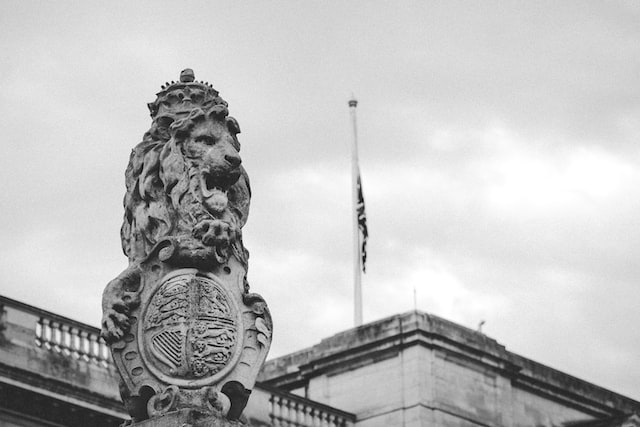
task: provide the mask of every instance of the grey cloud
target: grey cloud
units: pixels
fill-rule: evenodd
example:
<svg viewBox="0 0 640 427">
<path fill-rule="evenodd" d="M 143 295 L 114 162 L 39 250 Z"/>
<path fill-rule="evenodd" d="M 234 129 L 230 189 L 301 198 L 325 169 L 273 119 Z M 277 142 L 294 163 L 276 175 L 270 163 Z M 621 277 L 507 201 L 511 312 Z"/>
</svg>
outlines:
<svg viewBox="0 0 640 427">
<path fill-rule="evenodd" d="M 102 286 L 127 264 L 119 246 L 123 173 L 130 152 L 150 124 L 146 106 L 164 81 L 173 79 L 187 65 L 220 90 L 242 127 L 243 160 L 253 181 L 252 211 L 244 235 L 252 255 L 249 276 L 253 288 L 269 300 L 276 322 L 274 355 L 298 349 L 351 325 L 351 237 L 349 159 L 350 124 L 346 102 L 352 90 L 360 100 L 358 111 L 361 167 L 369 222 L 369 271 L 364 279 L 366 321 L 412 308 L 412 286 L 418 286 L 418 306 L 472 327 L 484 316 L 487 332 L 514 351 L 638 398 L 636 359 L 640 337 L 625 325 L 637 324 L 638 241 L 638 111 L 639 31 L 632 3 L 565 3 L 443 2 L 373 3 L 366 9 L 355 3 L 252 5 L 230 4 L 213 9 L 208 2 L 192 3 L 198 14 L 177 14 L 169 2 L 121 4 L 116 8 L 88 2 L 73 8 L 13 1 L 12 14 L 0 17 L 1 79 L 0 103 L 5 141 L 0 179 L 6 182 L 0 232 L 7 245 L 2 251 L 3 293 L 94 324 Z M 545 175 L 557 173 L 559 186 L 575 153 L 593 148 L 611 161 L 577 177 L 579 192 L 537 204 L 530 201 L 545 189 L 559 193 Z M 527 185 L 519 191 L 506 184 L 517 177 Z M 528 181 L 520 168 L 543 175 Z M 607 168 L 622 179 L 608 181 Z M 513 170 L 504 166 L 515 157 Z"/>
</svg>

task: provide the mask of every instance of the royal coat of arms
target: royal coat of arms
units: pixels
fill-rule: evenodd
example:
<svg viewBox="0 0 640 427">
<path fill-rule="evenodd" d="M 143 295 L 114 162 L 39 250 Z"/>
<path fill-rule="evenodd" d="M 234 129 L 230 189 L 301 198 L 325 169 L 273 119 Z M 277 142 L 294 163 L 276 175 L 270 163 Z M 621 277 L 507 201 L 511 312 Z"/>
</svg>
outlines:
<svg viewBox="0 0 640 427">
<path fill-rule="evenodd" d="M 233 299 L 215 279 L 195 273 L 178 272 L 164 279 L 146 306 L 140 326 L 139 333 L 144 336 L 143 354 L 159 376 L 177 380 L 191 386 L 197 385 L 202 380 L 206 383 L 210 377 L 223 372 L 237 354 L 238 339 L 242 337 L 238 330 L 241 323 L 240 312 Z"/>
</svg>

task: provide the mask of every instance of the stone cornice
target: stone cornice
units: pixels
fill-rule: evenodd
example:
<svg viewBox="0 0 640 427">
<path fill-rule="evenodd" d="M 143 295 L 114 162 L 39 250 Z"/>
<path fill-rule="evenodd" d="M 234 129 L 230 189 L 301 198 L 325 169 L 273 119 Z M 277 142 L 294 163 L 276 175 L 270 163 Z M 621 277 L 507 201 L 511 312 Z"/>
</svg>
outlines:
<svg viewBox="0 0 640 427">
<path fill-rule="evenodd" d="M 322 374 L 331 375 L 350 370 L 396 355 L 402 350 L 416 345 L 437 350 L 456 358 L 461 359 L 510 379 L 512 386 L 524 389 L 530 392 L 597 416 L 630 413 L 640 409 L 639 402 L 510 352 L 495 340 L 481 333 L 424 312 L 414 311 L 390 317 L 339 333 L 323 340 L 313 347 L 267 362 L 261 380 L 270 385 L 282 387 L 289 390 L 305 386 L 311 378 Z"/>
</svg>

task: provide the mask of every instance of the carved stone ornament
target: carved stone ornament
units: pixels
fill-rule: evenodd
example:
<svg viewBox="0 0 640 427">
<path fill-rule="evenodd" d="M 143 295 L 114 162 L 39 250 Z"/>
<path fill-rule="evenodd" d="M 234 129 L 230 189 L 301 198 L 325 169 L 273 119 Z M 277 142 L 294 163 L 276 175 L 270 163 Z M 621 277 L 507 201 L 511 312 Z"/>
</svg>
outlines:
<svg viewBox="0 0 640 427">
<path fill-rule="evenodd" d="M 241 415 L 269 349 L 272 335 L 272 320 L 265 302 L 259 294 L 249 293 L 247 278 L 248 251 L 243 247 L 241 230 L 247 219 L 251 194 L 248 176 L 241 164 L 238 122 L 228 115 L 227 104 L 208 83 L 196 82 L 192 69 L 182 71 L 179 82 L 165 83 L 155 102 L 149 104 L 153 124 L 132 152 L 126 174 L 125 214 L 121 234 L 123 249 L 129 260 L 129 267 L 107 285 L 103 295 L 102 335 L 110 347 L 113 359 L 121 377 L 121 395 L 135 425 L 157 425 L 158 419 L 201 419 L 195 425 L 206 425 L 205 419 L 216 420 L 217 425 L 244 425 Z"/>
</svg>

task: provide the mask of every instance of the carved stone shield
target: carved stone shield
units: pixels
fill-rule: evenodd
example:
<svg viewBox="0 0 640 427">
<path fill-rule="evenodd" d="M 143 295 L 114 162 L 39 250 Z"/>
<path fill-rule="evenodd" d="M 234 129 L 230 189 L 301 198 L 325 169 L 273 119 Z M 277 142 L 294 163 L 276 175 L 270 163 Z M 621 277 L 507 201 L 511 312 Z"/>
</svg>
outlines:
<svg viewBox="0 0 640 427">
<path fill-rule="evenodd" d="M 222 285 L 212 277 L 191 271 L 179 270 L 164 277 L 150 297 L 148 304 L 142 308 L 142 320 L 139 324 L 138 340 L 141 340 L 142 356 L 146 365 L 155 376 L 163 381 L 183 387 L 196 388 L 214 382 L 233 367 L 238 356 L 238 349 L 242 347 L 242 320 L 235 300 Z"/>
</svg>

